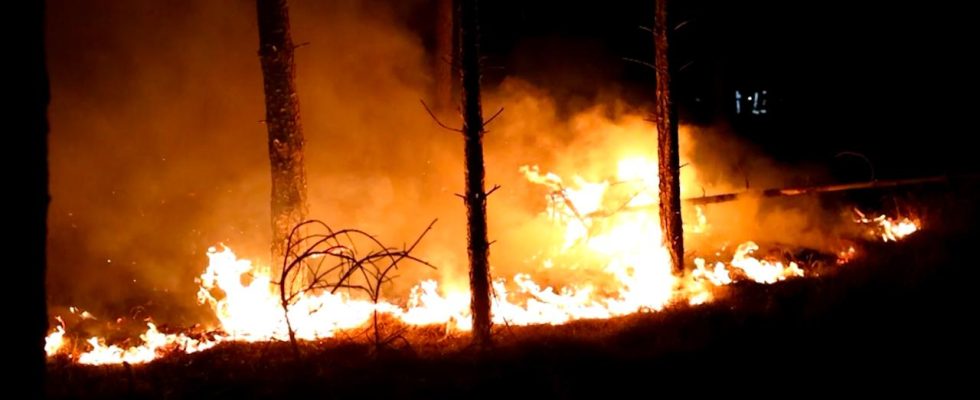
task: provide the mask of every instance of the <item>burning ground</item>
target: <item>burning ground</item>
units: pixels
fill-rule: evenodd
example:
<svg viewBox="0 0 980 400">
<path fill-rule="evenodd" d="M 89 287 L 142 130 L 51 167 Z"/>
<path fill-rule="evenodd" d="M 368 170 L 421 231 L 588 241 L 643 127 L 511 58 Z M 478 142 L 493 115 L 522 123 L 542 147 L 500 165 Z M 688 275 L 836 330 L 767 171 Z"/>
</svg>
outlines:
<svg viewBox="0 0 980 400">
<path fill-rule="evenodd" d="M 738 366 L 716 361 L 793 350 L 775 360 L 816 355 L 827 346 L 800 346 L 822 338 L 799 327 L 812 323 L 829 331 L 853 322 L 869 327 L 851 308 L 873 312 L 884 303 L 937 305 L 939 300 L 904 295 L 902 282 L 959 272 L 949 259 L 921 260 L 924 249 L 950 239 L 950 258 L 966 246 L 948 213 L 932 219 L 926 211 L 944 208 L 944 204 L 902 200 L 897 205 L 857 198 L 764 199 L 746 196 L 736 202 L 685 208 L 689 272 L 675 276 L 667 263 L 655 207 L 655 131 L 647 120 L 649 105 L 625 100 L 615 88 L 589 101 L 568 99 L 516 77 L 502 77 L 486 97 L 486 108 L 507 107 L 486 136 L 488 182 L 502 185 L 490 200 L 494 309 L 500 352 L 477 366 L 463 345 L 468 329 L 463 208 L 452 194 L 460 189 L 459 137 L 440 130 L 417 104 L 427 90 L 426 51 L 419 38 L 401 24 L 399 8 L 380 10 L 351 2 L 293 4 L 296 42 L 310 42 L 297 53 L 298 84 L 308 138 L 311 214 L 334 228 L 361 228 L 385 243 L 412 243 L 432 219 L 439 219 L 413 253 L 433 266 L 403 265 L 376 302 L 354 291 L 301 290 L 290 302 L 289 320 L 301 340 L 302 361 L 293 360 L 283 342 L 288 335 L 274 268 L 268 258 L 268 177 L 259 72 L 255 64 L 251 8 L 195 3 L 176 7 L 116 4 L 97 11 L 67 4 L 52 8 L 48 32 L 61 49 L 52 51 L 52 190 L 49 287 L 54 325 L 48 342 L 53 394 L 66 397 L 134 394 L 151 397 L 285 393 L 335 389 L 345 395 L 379 382 L 394 383 L 383 390 L 432 390 L 428 382 L 445 378 L 473 391 L 544 378 L 558 392 L 575 392 L 577 383 L 645 362 L 693 379 L 712 380 Z M 683 126 L 681 141 L 683 196 L 690 197 L 826 181 L 823 170 L 779 165 L 719 127 Z M 77 31 L 63 23 L 80 15 L 98 23 L 100 15 L 128 16 Z M 174 24 L 153 23 L 161 13 L 172 13 Z M 794 378 L 790 372 L 763 378 L 763 382 Z M 101 45 L 84 53 L 64 50 L 93 44 Z M 632 368 L 622 379 L 636 380 L 642 368 Z M 389 341 L 372 348 L 378 329 Z M 486 378 L 474 378 L 473 369 L 486 368 Z"/>
<path fill-rule="evenodd" d="M 931 393 L 960 390 L 970 381 L 968 369 L 960 368 L 977 351 L 971 339 L 977 333 L 969 317 L 976 302 L 968 292 L 976 270 L 962 259 L 972 253 L 976 237 L 970 225 L 977 221 L 965 193 L 976 195 L 975 190 L 959 187 L 960 196 L 950 197 L 942 190 L 929 196 L 931 228 L 916 233 L 898 245 L 867 241 L 862 248 L 872 257 L 857 257 L 844 268 L 832 268 L 825 274 L 768 285 L 746 282 L 731 285 L 711 303 L 698 306 L 679 305 L 660 312 L 597 320 L 584 320 L 556 326 L 497 326 L 497 350 L 481 358 L 466 349 L 467 339 L 433 328 L 412 329 L 405 335 L 413 345 L 376 353 L 364 338 L 346 336 L 303 344 L 304 360 L 295 360 L 286 343 L 225 343 L 205 352 L 187 355 L 177 354 L 143 365 L 80 366 L 64 358 L 51 359 L 49 392 L 56 397 L 112 397 L 163 398 L 197 396 L 277 397 L 327 393 L 336 396 L 459 396 L 498 397 L 520 389 L 524 395 L 557 394 L 567 397 L 626 394 L 649 388 L 650 382 L 668 383 L 667 392 L 727 393 L 798 390 L 819 393 L 846 388 L 879 393 L 929 388 Z"/>
<path fill-rule="evenodd" d="M 524 131 L 568 130 L 573 140 L 514 155 L 505 151 L 505 161 L 527 160 L 529 154 L 540 155 L 562 173 L 547 172 L 537 165 L 521 165 L 500 176 L 523 180 L 511 183 L 527 193 L 502 188 L 497 210 L 490 215 L 504 224 L 499 233 L 503 256 L 494 256 L 494 323 L 506 326 L 560 324 L 575 320 L 611 318 L 641 312 L 657 312 L 671 306 L 709 303 L 724 286 L 749 281 L 766 284 L 824 273 L 826 268 L 844 268 L 854 258 L 862 256 L 858 241 L 895 242 L 917 232 L 922 222 L 912 213 L 891 216 L 852 209 L 838 217 L 806 202 L 766 202 L 752 197 L 728 204 L 688 207 L 689 272 L 682 276 L 673 274 L 662 242 L 656 206 L 657 186 L 651 129 L 640 115 L 599 106 L 577 114 L 564 123 L 546 109 L 550 102 L 518 83 L 503 88 L 513 114 L 527 117 L 502 120 L 497 134 L 504 140 L 527 138 Z M 283 279 L 267 264 L 252 262 L 233 253 L 233 243 L 217 244 L 207 250 L 208 266 L 194 280 L 198 303 L 210 310 L 210 318 L 198 320 L 187 332 L 161 332 L 152 312 L 130 322 L 126 330 L 141 325 L 146 331 L 128 338 L 110 337 L 94 328 L 123 330 L 115 316 L 105 322 L 72 306 L 65 315 L 55 314 L 59 324 L 49 337 L 48 354 L 61 354 L 82 364 L 144 363 L 174 352 L 199 352 L 223 342 L 252 342 L 287 339 L 290 326 L 298 339 L 311 340 L 354 334 L 379 315 L 407 326 L 439 326 L 449 336 L 470 330 L 469 295 L 458 264 L 448 263 L 440 254 L 455 250 L 429 237 L 422 237 L 417 260 L 434 260 L 423 268 L 398 267 L 407 274 L 377 287 L 375 300 L 349 289 L 373 285 L 368 275 L 343 280 L 344 291 L 277 285 Z M 733 189 L 725 182 L 710 182 L 708 171 L 723 165 L 724 156 L 699 147 L 693 126 L 684 129 L 683 188 L 699 188 L 709 193 Z M 321 256 L 329 258 L 377 247 L 384 237 L 347 238 L 335 241 Z M 698 165 L 696 155 L 716 162 Z M 800 259 L 801 251 L 810 251 L 810 259 Z M 288 314 L 282 309 L 288 295 Z"/>
</svg>

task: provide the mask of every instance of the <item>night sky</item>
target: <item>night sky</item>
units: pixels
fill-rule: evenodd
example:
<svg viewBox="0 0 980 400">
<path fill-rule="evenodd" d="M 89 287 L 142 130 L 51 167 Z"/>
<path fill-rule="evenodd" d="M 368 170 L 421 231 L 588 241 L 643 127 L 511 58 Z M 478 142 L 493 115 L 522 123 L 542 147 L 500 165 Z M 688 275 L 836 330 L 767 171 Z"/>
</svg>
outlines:
<svg viewBox="0 0 980 400">
<path fill-rule="evenodd" d="M 674 1 L 673 18 L 684 25 L 675 33 L 675 63 L 687 66 L 675 77 L 685 122 L 731 125 L 739 136 L 746 137 L 782 162 L 811 162 L 843 168 L 841 179 L 857 179 L 867 171 L 852 172 L 847 160 L 833 157 L 844 150 L 863 153 L 874 162 L 880 179 L 978 170 L 970 145 L 977 88 L 977 64 L 973 53 L 977 27 L 965 5 L 953 2 L 932 2 L 913 7 L 891 2 L 858 2 L 714 1 Z M 652 60 L 651 34 L 638 28 L 652 24 L 652 1 L 583 2 L 503 0 L 483 3 L 485 51 L 492 69 L 485 72 L 490 83 L 508 74 L 520 75 L 554 91 L 589 98 L 613 80 L 629 99 L 640 103 L 652 101 L 653 71 L 621 58 Z M 768 90 L 768 114 L 764 117 L 735 113 L 734 91 Z"/>
</svg>

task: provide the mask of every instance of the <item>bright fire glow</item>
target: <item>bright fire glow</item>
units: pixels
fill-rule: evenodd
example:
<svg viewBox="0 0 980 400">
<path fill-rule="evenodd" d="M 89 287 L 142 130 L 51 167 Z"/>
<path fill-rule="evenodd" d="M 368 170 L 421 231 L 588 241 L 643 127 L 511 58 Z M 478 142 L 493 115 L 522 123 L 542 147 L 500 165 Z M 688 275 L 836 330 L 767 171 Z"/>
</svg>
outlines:
<svg viewBox="0 0 980 400">
<path fill-rule="evenodd" d="M 85 364 L 113 364 L 125 362 L 132 364 L 148 362 L 170 352 L 177 351 L 188 353 L 192 353 L 208 349 L 216 345 L 219 340 L 209 341 L 196 340 L 183 334 L 166 334 L 159 332 L 153 323 L 148 323 L 148 330 L 139 337 L 143 342 L 142 345 L 124 348 L 114 345 L 106 345 L 102 339 L 93 336 L 86 341 L 93 349 L 79 355 L 78 362 Z"/>
<path fill-rule="evenodd" d="M 63 326 L 58 325 L 53 332 L 52 332 L 46 337 L 45 344 L 45 350 L 46 354 L 50 355 L 55 354 L 63 347 L 65 343 L 64 336 L 66 332 Z"/>
<path fill-rule="evenodd" d="M 857 215 L 856 222 L 870 226 L 869 234 L 879 237 L 885 242 L 894 242 L 904 238 L 915 232 L 919 229 L 919 222 L 906 217 L 899 219 L 888 218 L 885 214 L 874 218 L 869 218 L 859 210 L 855 209 Z"/>
<path fill-rule="evenodd" d="M 608 282 L 589 282 L 576 286 L 553 287 L 536 282 L 533 273 L 520 273 L 509 279 L 494 280 L 493 321 L 512 325 L 557 324 L 584 318 L 606 318 L 638 312 L 662 310 L 673 302 L 700 304 L 712 300 L 712 288 L 745 279 L 767 284 L 805 275 L 798 264 L 753 257 L 759 246 L 750 241 L 739 245 L 728 263 L 694 258 L 695 269 L 683 278 L 673 274 L 668 253 L 663 244 L 658 209 L 657 161 L 642 157 L 630 157 L 619 161 L 614 178 L 592 182 L 576 175 L 568 181 L 551 172 L 542 173 L 536 165 L 520 168 L 526 179 L 549 189 L 546 216 L 562 238 L 550 258 L 543 261 L 542 268 L 558 268 L 560 256 L 587 261 L 598 274 L 608 277 Z M 143 363 L 173 352 L 191 353 L 207 349 L 223 341 L 248 341 L 287 340 L 288 332 L 278 290 L 268 268 L 256 267 L 248 260 L 237 258 L 230 248 L 209 248 L 209 265 L 199 278 L 198 301 L 210 306 L 220 323 L 219 333 L 206 339 L 160 332 L 153 323 L 148 323 L 140 345 L 125 348 L 106 344 L 104 339 L 93 337 L 84 340 L 86 351 L 68 355 L 82 364 Z M 446 325 L 449 330 L 470 331 L 469 293 L 465 289 L 451 290 L 430 279 L 416 285 L 403 305 L 382 300 L 376 303 L 341 292 L 303 292 L 290 308 L 289 320 L 298 338 L 310 340 L 335 336 L 339 331 L 363 327 L 376 312 L 388 314 L 408 325 Z M 882 216 L 870 219 L 861 214 L 860 223 L 870 224 L 883 241 L 896 241 L 918 230 L 917 222 L 907 219 L 895 221 Z M 59 325 L 48 337 L 45 348 L 49 355 L 67 352 L 65 327 Z M 697 207 L 697 225 L 687 227 L 688 233 L 699 234 L 710 228 L 702 210 Z M 841 253 L 842 257 L 853 258 L 853 247 Z"/>
</svg>

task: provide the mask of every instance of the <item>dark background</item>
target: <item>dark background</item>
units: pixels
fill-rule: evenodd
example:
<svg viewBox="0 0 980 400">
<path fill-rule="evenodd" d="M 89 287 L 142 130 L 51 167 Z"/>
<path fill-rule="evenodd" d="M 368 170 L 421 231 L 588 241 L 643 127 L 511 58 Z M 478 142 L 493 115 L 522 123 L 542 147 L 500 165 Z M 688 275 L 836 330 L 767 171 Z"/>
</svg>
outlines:
<svg viewBox="0 0 980 400">
<path fill-rule="evenodd" d="M 915 5 L 895 2 L 729 1 L 690 0 L 671 2 L 673 24 L 685 23 L 673 36 L 674 63 L 685 68 L 675 76 L 683 122 L 729 127 L 779 161 L 826 164 L 840 180 L 868 179 L 866 163 L 852 157 L 834 157 L 842 151 L 862 153 L 873 162 L 878 179 L 978 171 L 972 147 L 977 86 L 974 37 L 978 34 L 969 5 L 952 2 L 929 2 Z M 550 90 L 571 109 L 585 104 L 612 86 L 624 97 L 639 104 L 652 102 L 654 82 L 652 69 L 622 59 L 631 58 L 652 62 L 652 34 L 640 28 L 652 26 L 654 1 L 536 1 L 502 0 L 482 2 L 483 50 L 488 62 L 484 80 L 492 85 L 506 76 L 518 76 Z M 734 91 L 768 91 L 767 115 L 735 114 Z M 427 12 L 415 13 L 412 24 L 424 33 L 428 28 Z"/>
</svg>

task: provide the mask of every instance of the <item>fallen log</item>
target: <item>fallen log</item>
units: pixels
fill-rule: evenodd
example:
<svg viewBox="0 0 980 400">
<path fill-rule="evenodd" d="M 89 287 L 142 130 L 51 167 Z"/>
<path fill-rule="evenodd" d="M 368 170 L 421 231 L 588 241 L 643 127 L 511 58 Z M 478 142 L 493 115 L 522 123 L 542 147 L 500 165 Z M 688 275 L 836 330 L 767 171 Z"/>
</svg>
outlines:
<svg viewBox="0 0 980 400">
<path fill-rule="evenodd" d="M 865 189 L 874 189 L 944 183 L 956 181 L 970 181 L 979 179 L 980 175 L 969 175 L 956 177 L 943 176 L 892 180 L 878 180 L 866 182 L 805 187 L 791 188 L 773 188 L 761 190 L 748 190 L 739 192 L 683 199 L 688 204 L 701 205 L 734 201 L 741 198 L 760 197 L 779 197 L 796 196 L 817 193 L 824 193 Z"/>
</svg>

